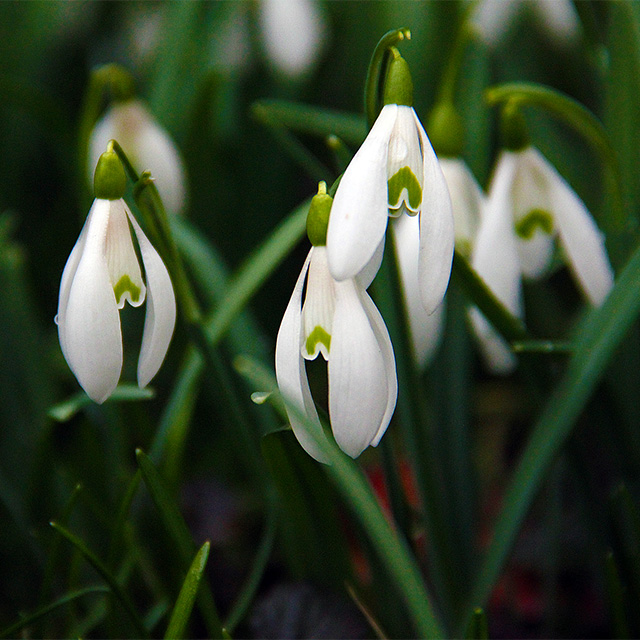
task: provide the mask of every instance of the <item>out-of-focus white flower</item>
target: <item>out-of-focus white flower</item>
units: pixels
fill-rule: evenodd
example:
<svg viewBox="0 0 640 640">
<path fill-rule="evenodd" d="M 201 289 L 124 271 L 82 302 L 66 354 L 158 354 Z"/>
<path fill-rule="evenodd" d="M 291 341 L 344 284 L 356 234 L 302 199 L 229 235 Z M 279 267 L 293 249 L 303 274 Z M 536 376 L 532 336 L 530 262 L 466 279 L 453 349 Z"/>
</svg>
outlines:
<svg viewBox="0 0 640 640">
<path fill-rule="evenodd" d="M 326 30 L 325 23 L 318 2 L 314 0 L 259 0 L 259 19 L 264 47 L 269 59 L 277 70 L 287 77 L 294 78 L 302 76 L 310 70 L 319 58 Z"/>
<path fill-rule="evenodd" d="M 472 17 L 472 21 L 478 33 L 487 44 L 494 46 L 503 39 L 511 26 L 523 9 L 531 11 L 542 25 L 548 34 L 556 40 L 559 44 L 568 43 L 576 39 L 580 31 L 579 19 L 570 0 L 481 0 L 475 7 Z"/>
<path fill-rule="evenodd" d="M 581 290 L 592 305 L 601 305 L 613 285 L 614 274 L 607 255 L 603 236 L 580 198 L 540 152 L 530 145 L 518 151 L 503 150 L 498 160 L 472 258 L 473 266 L 492 291 L 515 316 L 522 317 L 520 277 L 541 278 L 550 265 L 556 237 L 567 264 Z M 509 357 L 499 358 L 492 367 L 495 371 L 507 371 L 516 364 L 513 355 L 503 343 L 504 351 Z M 477 312 L 472 315 L 477 330 L 481 336 L 497 337 Z M 491 352 L 501 351 L 495 344 L 490 347 Z"/>
<path fill-rule="evenodd" d="M 353 277 L 362 270 L 383 240 L 389 216 L 399 216 L 404 212 L 413 216 L 418 215 L 420 228 L 419 240 L 418 279 L 421 300 L 428 313 L 433 312 L 442 301 L 450 276 L 454 242 L 454 226 L 448 189 L 437 159 L 426 134 L 413 108 L 405 105 L 387 104 L 382 109 L 368 136 L 346 169 L 336 193 L 327 235 L 327 247 L 330 271 L 335 279 L 341 280 Z"/>
<path fill-rule="evenodd" d="M 393 348 L 383 319 L 366 290 L 378 270 L 382 256 L 383 244 L 379 246 L 370 264 L 355 278 L 336 281 L 329 272 L 325 242 L 327 218 L 332 205 L 322 182 L 320 193 L 312 200 L 307 227 L 309 237 L 313 245 L 305 262 L 282 320 L 276 343 L 275 369 L 279 388 L 283 397 L 293 431 L 304 449 L 316 460 L 327 463 L 327 458 L 317 440 L 325 437 L 309 387 L 304 360 L 314 360 L 320 353 L 328 363 L 328 406 L 331 425 L 336 442 L 344 452 L 355 458 L 366 448 L 378 444 L 388 425 L 394 411 L 397 395 L 397 381 Z M 312 426 L 315 436 L 308 432 Z"/>
<path fill-rule="evenodd" d="M 123 359 L 122 337 L 119 313 L 127 300 L 134 308 L 147 301 L 144 331 L 138 366 L 138 383 L 141 388 L 147 385 L 160 368 L 170 342 L 175 324 L 176 304 L 170 277 L 160 257 L 121 198 L 98 197 L 94 201 L 82 231 L 68 259 L 62 276 L 56 320 L 61 348 L 67 362 L 87 395 L 97 403 L 103 403 L 111 394 L 119 381 Z M 144 281 L 133 243 L 129 223 L 133 227 L 139 246 L 145 273 Z"/>
<path fill-rule="evenodd" d="M 89 140 L 88 168 L 91 179 L 101 153 L 110 140 L 116 140 L 121 146 L 138 172 L 150 171 L 167 212 L 171 214 L 181 214 L 186 202 L 186 179 L 184 167 L 179 152 L 170 137 L 156 122 L 143 104 L 137 98 L 115 102 L 95 125 Z"/>
<path fill-rule="evenodd" d="M 470 256 L 478 231 L 483 210 L 485 197 L 477 181 L 463 159 L 458 157 L 439 157 L 439 163 L 447 184 L 451 200 L 454 223 L 455 244 L 456 250 L 466 257 Z"/>
</svg>

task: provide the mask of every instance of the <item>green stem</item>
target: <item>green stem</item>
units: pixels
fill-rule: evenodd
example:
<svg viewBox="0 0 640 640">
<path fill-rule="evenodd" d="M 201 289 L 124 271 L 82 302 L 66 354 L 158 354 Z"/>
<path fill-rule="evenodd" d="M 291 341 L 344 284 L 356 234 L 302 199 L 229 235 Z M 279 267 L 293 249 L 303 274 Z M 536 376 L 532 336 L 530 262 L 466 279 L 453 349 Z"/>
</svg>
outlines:
<svg viewBox="0 0 640 640">
<path fill-rule="evenodd" d="M 364 108 L 369 128 L 371 128 L 376 119 L 381 108 L 381 97 L 386 69 L 390 54 L 389 49 L 405 39 L 410 39 L 411 35 L 409 29 L 405 28 L 390 30 L 380 40 L 376 46 L 370 62 L 365 83 L 364 102 Z"/>
</svg>

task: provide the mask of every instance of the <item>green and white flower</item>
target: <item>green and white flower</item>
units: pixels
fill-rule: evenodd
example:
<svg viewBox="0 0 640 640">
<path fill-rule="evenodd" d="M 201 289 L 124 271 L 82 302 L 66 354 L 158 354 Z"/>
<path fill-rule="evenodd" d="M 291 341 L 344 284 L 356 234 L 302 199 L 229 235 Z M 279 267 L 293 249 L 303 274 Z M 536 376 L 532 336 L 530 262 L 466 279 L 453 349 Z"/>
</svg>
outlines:
<svg viewBox="0 0 640 640">
<path fill-rule="evenodd" d="M 374 263 L 357 277 L 336 281 L 329 272 L 326 249 L 321 234 L 318 240 L 310 233 L 310 238 L 314 244 L 307 257 L 282 320 L 276 343 L 275 368 L 278 383 L 294 433 L 305 450 L 318 461 L 329 462 L 316 440 L 325 437 L 310 390 L 304 360 L 314 360 L 320 353 L 328 363 L 328 410 L 334 437 L 341 450 L 356 458 L 368 446 L 376 446 L 387 428 L 394 410 L 397 396 L 397 381 L 393 348 L 383 319 L 366 290 L 378 269 L 382 254 L 382 244 L 373 259 Z M 315 429 L 315 436 L 309 433 L 310 424 Z M 299 417 L 306 416 L 306 422 Z"/>
<path fill-rule="evenodd" d="M 450 276 L 454 243 L 454 226 L 450 199 L 446 182 L 430 142 L 412 106 L 412 88 L 405 89 L 411 78 L 405 70 L 403 88 L 394 95 L 395 102 L 390 103 L 388 98 L 366 139 L 346 169 L 336 192 L 327 235 L 327 247 L 329 266 L 332 276 L 339 281 L 355 277 L 369 261 L 384 238 L 389 216 L 396 217 L 405 213 L 411 216 L 419 216 L 419 252 L 418 277 L 421 300 L 428 313 L 432 313 L 442 301 Z M 407 65 L 401 57 L 393 60 L 390 69 L 395 65 L 401 69 Z"/>
<path fill-rule="evenodd" d="M 147 301 L 144 330 L 137 375 L 140 388 L 146 386 L 158 371 L 165 357 L 175 325 L 176 307 L 172 284 L 166 267 L 121 197 L 113 197 L 125 190 L 118 187 L 100 194 L 97 188 L 95 199 L 81 233 L 68 259 L 62 275 L 56 320 L 61 348 L 67 362 L 80 384 L 92 400 L 100 404 L 109 397 L 117 385 L 120 377 L 123 359 L 122 335 L 119 313 L 127 300 L 134 308 Z M 141 253 L 145 276 L 144 281 L 133 243 L 129 223 L 133 227 Z"/>
<path fill-rule="evenodd" d="M 490 188 L 485 212 L 481 223 L 471 263 L 495 294 L 514 315 L 522 318 L 521 277 L 537 279 L 544 276 L 551 263 L 557 239 L 567 265 L 583 294 L 592 305 L 597 306 L 603 302 L 613 285 L 614 275 L 607 254 L 603 236 L 584 204 L 570 186 L 537 149 L 527 144 L 521 151 L 504 150 L 499 157 Z M 489 351 L 502 353 L 499 358 L 489 357 L 489 363 L 492 370 L 506 372 L 513 368 L 515 361 L 513 354 L 476 311 L 472 316 L 485 348 L 489 337 L 493 344 L 495 339 L 502 343 L 502 348 L 492 344 Z"/>
</svg>

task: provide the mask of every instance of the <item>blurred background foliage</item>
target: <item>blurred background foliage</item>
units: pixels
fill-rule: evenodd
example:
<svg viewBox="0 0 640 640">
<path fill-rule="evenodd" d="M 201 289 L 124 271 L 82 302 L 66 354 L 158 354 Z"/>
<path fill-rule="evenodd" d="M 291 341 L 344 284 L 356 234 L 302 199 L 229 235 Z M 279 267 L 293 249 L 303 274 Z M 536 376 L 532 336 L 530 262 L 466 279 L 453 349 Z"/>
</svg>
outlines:
<svg viewBox="0 0 640 640">
<path fill-rule="evenodd" d="M 455 1 L 327 2 L 316 5 L 322 22 L 322 46 L 304 73 L 293 76 L 277 68 L 267 55 L 256 2 L 34 2 L 0 2 L 0 514 L 0 630 L 13 637 L 91 637 L 189 634 L 201 637 L 219 634 L 218 615 L 232 637 L 408 637 L 419 633 L 366 525 L 345 496 L 344 483 L 304 454 L 276 411 L 252 402 L 250 395 L 271 385 L 274 337 L 308 247 L 302 240 L 303 202 L 315 192 L 318 178 L 333 182 L 342 168 L 324 138 L 301 125 L 294 134 L 269 120 L 268 98 L 342 112 L 343 138 L 353 153 L 365 132 L 362 94 L 369 58 L 380 37 L 391 28 L 410 27 L 413 38 L 401 47 L 413 73 L 417 111 L 424 123 L 434 103 L 466 5 Z M 527 320 L 531 335 L 579 343 L 584 362 L 563 352 L 530 356 L 546 373 L 533 382 L 523 373 L 499 379 L 484 373 L 464 321 L 466 293 L 453 281 L 444 344 L 416 388 L 400 390 L 428 405 L 427 455 L 419 457 L 395 418 L 379 450 L 368 450 L 358 462 L 385 513 L 422 572 L 444 635 L 484 637 L 486 620 L 474 607 L 486 611 L 490 637 L 634 637 L 640 630 L 640 519 L 637 502 L 640 458 L 639 349 L 633 274 L 611 308 L 590 321 L 565 272 L 561 270 L 545 282 L 526 286 Z M 60 277 L 92 200 L 79 155 L 80 120 L 92 70 L 109 63 L 121 64 L 136 78 L 138 95 L 182 151 L 188 174 L 188 207 L 175 231 L 204 310 L 215 313 L 251 256 L 285 219 L 290 222 L 260 267 L 264 273 L 216 344 L 217 370 L 205 369 L 180 322 L 166 361 L 146 397 L 125 385 L 102 407 L 86 402 L 60 351 L 54 321 Z M 466 126 L 465 159 L 484 188 L 497 152 L 496 117 L 482 98 L 486 87 L 505 82 L 539 82 L 571 96 L 602 119 L 621 168 L 623 225 L 613 221 L 599 159 L 584 139 L 542 110 L 525 110 L 533 141 L 580 194 L 606 234 L 613 264 L 621 271 L 637 246 L 640 209 L 640 13 L 636 2 L 576 2 L 580 34 L 566 41 L 553 36 L 528 4 L 495 44 L 472 39 L 462 60 L 455 100 Z M 124 381 L 133 381 L 142 321 L 129 309 L 122 314 L 125 333 Z M 551 436 L 508 485 L 536 426 L 543 422 Z M 188 596 L 177 597 L 186 575 L 202 587 L 192 616 Z M 438 514 L 425 503 L 424 466 L 443 511 Z M 489 544 L 500 513 L 515 537 Z M 502 511 L 507 485 L 524 513 Z M 393 319 L 385 313 L 385 286 L 373 287 L 393 334 Z M 552 405 L 556 385 L 566 393 Z M 591 370 L 591 351 L 600 358 Z"/>
</svg>

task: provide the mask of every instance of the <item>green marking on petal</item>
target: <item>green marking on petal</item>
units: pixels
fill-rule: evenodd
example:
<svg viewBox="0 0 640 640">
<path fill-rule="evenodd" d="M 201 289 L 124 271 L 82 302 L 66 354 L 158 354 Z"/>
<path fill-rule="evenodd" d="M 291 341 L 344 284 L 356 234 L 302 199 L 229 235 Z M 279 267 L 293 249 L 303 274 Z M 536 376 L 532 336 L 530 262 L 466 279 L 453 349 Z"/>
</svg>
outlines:
<svg viewBox="0 0 640 640">
<path fill-rule="evenodd" d="M 388 200 L 390 208 L 398 208 L 403 191 L 405 188 L 408 195 L 408 206 L 413 210 L 419 210 L 422 200 L 422 189 L 418 180 L 415 175 L 409 167 L 405 166 L 395 173 L 388 181 Z"/>
<path fill-rule="evenodd" d="M 134 284 L 129 275 L 125 274 L 118 281 L 114 286 L 114 293 L 118 302 L 120 301 L 123 295 L 127 292 L 129 292 L 131 302 L 136 303 L 139 301 L 141 293 L 141 288 Z"/>
<path fill-rule="evenodd" d="M 515 226 L 515 230 L 518 236 L 528 240 L 532 238 L 536 230 L 539 229 L 544 233 L 550 235 L 553 231 L 553 219 L 551 215 L 548 211 L 541 209 L 533 209 L 517 222 Z"/>
<path fill-rule="evenodd" d="M 330 352 L 331 335 L 322 327 L 317 325 L 309 335 L 306 340 L 305 347 L 308 354 L 313 354 L 316 350 L 316 345 L 320 343 L 325 346 L 327 352 Z"/>
</svg>

